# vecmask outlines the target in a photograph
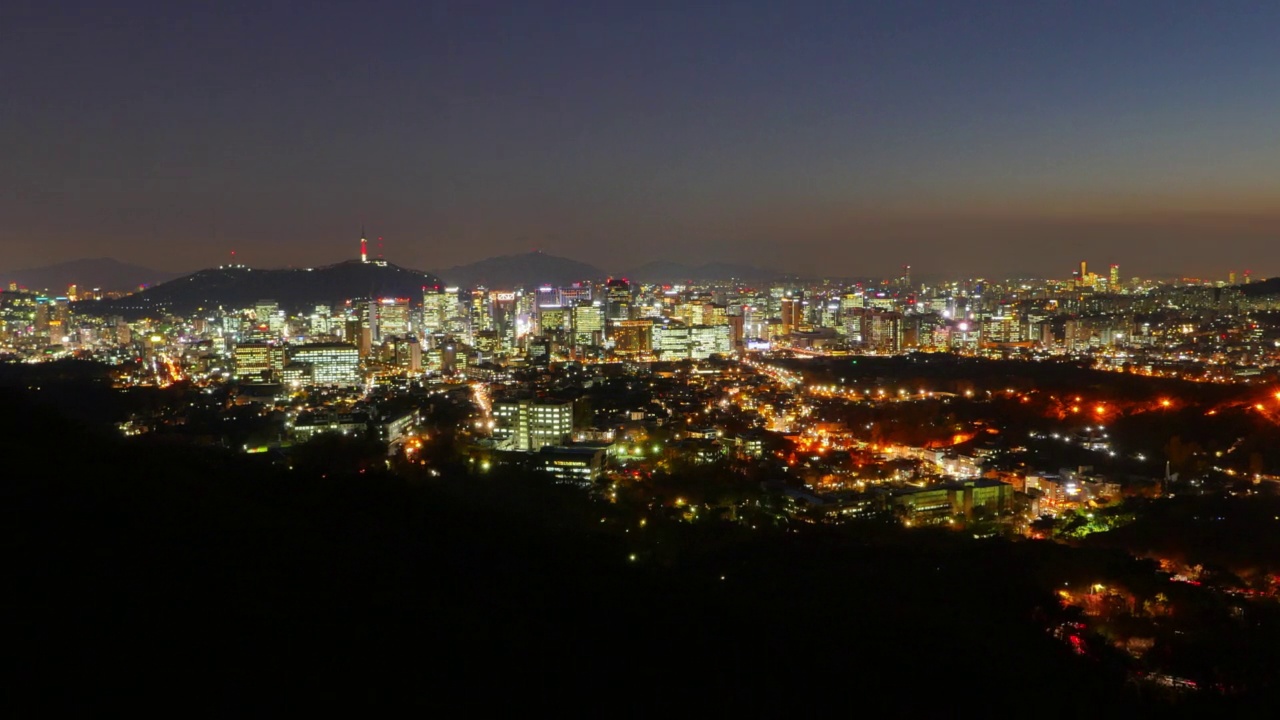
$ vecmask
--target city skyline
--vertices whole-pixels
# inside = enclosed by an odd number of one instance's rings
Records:
[[[1175,0],[799,0],[421,0],[323,1],[8,0],[0,11],[0,448],[4,461],[12,705],[38,717],[188,706],[221,716],[268,708],[407,706],[444,714],[686,711],[785,717],[798,711],[943,718],[971,705],[981,716],[1280,717],[1280,224],[1280,4]]]
[[[138,0],[105,11],[87,2],[6,8],[0,58],[24,70],[1,81],[12,102],[0,121],[6,162],[0,234],[5,270],[106,255],[171,271],[210,267],[236,256],[258,266],[321,265],[350,257],[351,233],[363,223],[384,239],[386,256],[410,267],[441,268],[536,248],[615,270],[656,260],[744,262],[810,276],[837,266],[857,275],[888,274],[905,262],[922,274],[1051,275],[1087,256],[1164,275],[1280,274],[1280,184],[1273,170],[1280,158],[1268,121],[1280,107],[1274,72],[1280,61],[1271,33],[1280,9],[1151,3],[1080,3],[1054,8],[1002,3],[803,4],[600,6],[384,2],[371,6],[299,8],[225,4],[203,11]]]
[[[922,272],[910,263],[881,274],[842,273],[830,267],[825,274],[804,275],[756,265],[723,261],[699,264],[660,260],[629,268],[601,268],[581,259],[558,256],[537,249],[531,252],[491,257],[450,268],[411,268],[379,253],[366,251],[367,243],[362,237],[359,254],[325,264],[272,266],[246,264],[241,257],[231,257],[229,262],[210,267],[174,272],[120,262],[114,258],[87,258],[40,267],[0,271],[0,284],[18,290],[54,292],[67,285],[113,292],[133,292],[186,279],[226,268],[243,268],[266,271],[294,271],[335,268],[351,264],[376,264],[434,276],[438,282],[462,288],[524,289],[619,279],[648,284],[674,283],[735,282],[748,285],[827,282],[881,285],[908,292],[936,286],[950,286],[969,282],[1024,283],[1055,283],[1095,277],[1102,281],[1105,290],[1115,292],[1129,286],[1175,283],[1232,286],[1273,279],[1250,268],[1231,268],[1218,275],[1211,273],[1151,273],[1142,267],[1136,268],[1087,258],[1045,274],[1015,273],[1004,275],[979,272],[971,274]],[[527,265],[535,254],[542,257],[532,266]]]

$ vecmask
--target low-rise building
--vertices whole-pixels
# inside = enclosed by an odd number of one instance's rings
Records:
[[[596,482],[603,474],[606,452],[606,448],[591,446],[571,446],[547,445],[540,448],[536,457],[536,467],[561,482],[586,485]]]

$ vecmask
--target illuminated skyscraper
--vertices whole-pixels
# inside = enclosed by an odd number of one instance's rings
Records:
[[[15,341],[19,338],[28,338],[33,335],[37,305],[36,296],[32,294],[14,291],[0,293],[0,341]]]
[[[782,297],[780,302],[781,332],[782,336],[788,336],[799,330],[803,322],[803,298],[798,296]]]
[[[492,327],[496,335],[499,351],[508,351],[514,348],[516,344],[517,328],[517,309],[519,297],[517,292],[491,292]]]
[[[689,328],[690,348],[690,357],[694,359],[704,359],[714,354],[727,354],[733,351],[730,328],[726,325],[710,325],[694,326]]]
[[[493,404],[493,413],[499,426],[495,431],[495,437],[501,439],[503,445],[518,451],[536,451],[545,446],[562,444],[573,432],[573,403],[550,400],[534,400],[522,399],[513,401],[501,401]]]
[[[691,333],[689,327],[681,323],[673,323],[664,324],[654,324],[651,333],[651,343],[653,352],[665,360],[674,359],[686,359],[690,357],[691,341]]]
[[[575,283],[568,287],[563,287],[558,289],[561,304],[566,306],[586,303],[590,303],[593,297],[592,292],[593,285],[589,283]]]
[[[447,318],[445,332],[460,336],[466,334],[469,328],[469,320],[466,306],[462,303],[459,287],[445,287],[444,292],[446,297],[443,301],[448,309],[446,314]]]
[[[309,333],[314,336],[317,335],[325,335],[332,332],[330,319],[331,310],[329,306],[325,305],[317,305],[309,319]]]
[[[278,303],[274,300],[268,299],[264,299],[256,302],[254,306],[255,319],[260,323],[267,323],[275,314],[278,309]]]
[[[340,385],[345,386],[358,385],[361,380],[359,369],[360,353],[357,347],[348,343],[313,343],[292,347],[289,352],[289,361],[311,365],[311,381],[318,385]]]
[[[652,348],[652,320],[623,320],[611,323],[609,333],[614,345],[614,352],[619,355],[627,355],[648,354]]]
[[[408,298],[381,298],[377,306],[378,313],[376,338],[381,341],[394,337],[403,337],[409,334],[411,329],[409,316],[410,302]]]
[[[488,290],[482,287],[471,290],[470,309],[471,330],[473,334],[478,332],[492,330],[492,312]]]
[[[604,309],[596,303],[574,306],[572,315],[573,323],[573,337],[575,346],[600,345],[603,339],[603,332],[605,327],[604,316]]]
[[[630,320],[630,311],[632,300],[630,283],[625,279],[610,279],[607,284],[606,297],[608,305],[607,310],[607,320],[612,321]]]
[[[699,300],[690,300],[678,303],[673,307],[672,317],[680,319],[685,325],[704,324],[704,318],[705,304]]]
[[[1120,281],[1119,268],[1119,264],[1111,264],[1109,270],[1109,287],[1113,292],[1119,288]]]
[[[266,343],[242,343],[236,347],[234,352],[235,376],[237,380],[256,382],[265,380],[282,371],[284,364],[284,353],[283,348]]]
[[[417,338],[412,335],[396,338],[394,346],[394,362],[395,366],[407,372],[416,374],[422,372],[422,348]]]
[[[713,303],[707,303],[703,305],[703,310],[702,314],[703,324],[710,325],[728,325],[728,311],[725,305]]]
[[[569,330],[571,325],[570,309],[557,306],[548,306],[539,308],[539,333],[544,336],[553,336],[562,334]]]
[[[549,307],[560,307],[562,303],[560,292],[558,288],[547,286],[543,286],[537,290],[536,297],[536,304],[538,308]]]
[[[456,291],[452,297],[439,285],[424,288],[423,295],[423,330],[428,333],[438,333],[446,331],[448,321],[453,313],[453,307],[456,303]]]

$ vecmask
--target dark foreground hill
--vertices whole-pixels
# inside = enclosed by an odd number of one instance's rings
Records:
[[[770,530],[716,523],[696,525],[653,518],[644,528],[578,491],[524,477],[447,476],[424,482],[377,472],[363,474],[279,469],[262,457],[116,436],[86,420],[68,421],[38,396],[0,388],[0,450],[9,460],[6,469],[6,649],[15,662],[4,701],[16,717],[124,710],[225,716],[243,710],[427,707],[452,713],[544,709],[616,716],[668,711],[781,715],[798,709],[884,716],[948,716],[958,711],[984,716],[1113,717],[1149,710],[1152,701],[1121,681],[1105,661],[1076,657],[1044,631],[1044,615],[1056,612],[1057,601],[1032,581],[1062,548],[1044,543],[978,542],[957,535],[816,528]],[[65,453],[67,437],[76,437],[77,453]]]
[[[87,302],[76,304],[76,312],[101,315],[121,315],[128,318],[173,314],[189,314],[200,310],[221,307],[231,309],[249,307],[261,299],[275,300],[282,308],[292,311],[306,311],[318,304],[333,304],[354,298],[399,297],[420,298],[424,287],[440,285],[440,280],[433,275],[388,264],[349,261],[325,267],[298,269],[257,269],[235,266],[203,270],[119,299]]]

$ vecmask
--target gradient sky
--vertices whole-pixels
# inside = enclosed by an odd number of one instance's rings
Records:
[[[650,260],[748,262],[803,273],[888,275],[905,262],[922,274],[1067,276],[1079,260],[1121,264],[1126,274],[1280,275],[1280,3],[1187,0],[847,2],[659,1],[523,2],[323,2],[118,0],[112,3],[5,0],[0,9],[0,269],[104,255],[168,270],[191,270],[237,258],[254,266],[317,265],[353,256],[361,222],[383,240],[390,261],[433,269],[538,247],[619,272]]]

